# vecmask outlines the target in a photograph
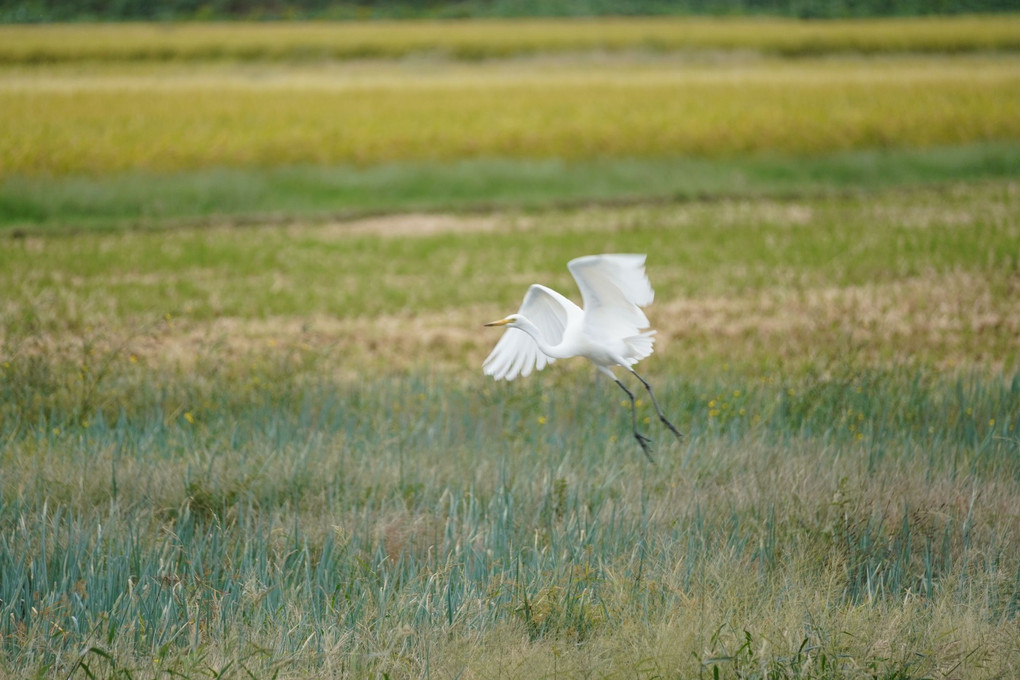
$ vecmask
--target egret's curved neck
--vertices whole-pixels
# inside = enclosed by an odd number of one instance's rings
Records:
[[[529,334],[534,340],[541,351],[548,356],[556,358],[561,358],[557,350],[556,346],[549,345],[545,340],[541,332],[535,324],[525,317],[522,316],[517,319],[514,326]]]

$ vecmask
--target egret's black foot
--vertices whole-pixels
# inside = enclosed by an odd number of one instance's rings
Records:
[[[652,440],[638,432],[634,431],[635,438],[641,446],[644,453],[651,463],[655,463],[654,459],[651,454],[651,450],[649,446],[652,442]]]
[[[684,436],[672,423],[663,416],[660,417],[661,422],[676,436],[678,440],[683,440]]]

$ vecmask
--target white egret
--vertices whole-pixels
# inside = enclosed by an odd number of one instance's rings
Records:
[[[647,390],[661,422],[680,439],[683,435],[663,414],[650,384],[633,369],[634,364],[652,354],[655,330],[648,330],[649,322],[641,308],[653,302],[654,293],[644,271],[646,256],[635,254],[606,254],[574,258],[567,265],[581,292],[584,309],[554,290],[539,284],[530,285],[518,313],[484,325],[509,327],[483,363],[483,372],[497,380],[528,376],[534,370],[540,370],[557,359],[581,356],[591,361],[601,373],[614,380],[627,395],[631,404],[633,433],[649,460],[653,460],[649,449],[650,439],[638,431],[634,394],[614,374],[613,367],[621,366],[637,377]]]

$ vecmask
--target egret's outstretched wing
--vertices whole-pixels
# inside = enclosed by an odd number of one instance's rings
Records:
[[[483,373],[497,379],[512,380],[518,376],[526,377],[534,370],[540,370],[555,360],[542,352],[529,334],[516,328],[508,328],[483,363]],[[538,284],[533,284],[527,291],[518,313],[528,318],[538,328],[549,346],[561,343],[568,318],[568,306],[577,306],[555,291]]]
[[[654,294],[644,270],[646,256],[634,254],[609,254],[577,258],[568,262],[568,268],[578,284],[584,303],[584,326],[587,333],[594,337],[625,338],[636,335],[650,325],[641,307],[653,302]]]

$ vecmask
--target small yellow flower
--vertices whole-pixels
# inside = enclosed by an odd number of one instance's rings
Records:
[[[996,422],[994,418],[989,420],[989,425],[990,427],[994,427]]]
[[[184,413],[184,417],[186,421],[190,424],[194,424],[194,418],[193,414],[189,411]]]
[[[6,370],[6,368],[10,368],[10,363],[9,361],[5,361],[3,362],[3,366]]]
[[[733,391],[733,396],[734,398],[738,398],[742,395],[741,390],[738,389]]]
[[[55,427],[52,429],[52,433],[55,435],[59,435],[61,431],[59,427]]]
[[[84,428],[88,428],[89,426],[89,422],[87,419],[83,419],[82,421],[82,425]]]
[[[545,416],[539,416],[537,420],[540,425],[543,425],[547,423],[547,420]]]
[[[135,365],[138,361],[137,355],[131,354],[129,357],[129,362]]]
[[[643,403],[641,399],[636,399],[636,407],[640,407],[644,404]]]
[[[856,440],[860,441],[861,440],[862,440],[864,436],[863,433],[859,432],[856,435]]]
[[[650,424],[650,417],[646,416],[643,420],[643,423],[646,425]]]
[[[709,401],[708,405],[710,409],[715,407],[716,405],[716,401],[714,400],[710,400],[712,401]]]

